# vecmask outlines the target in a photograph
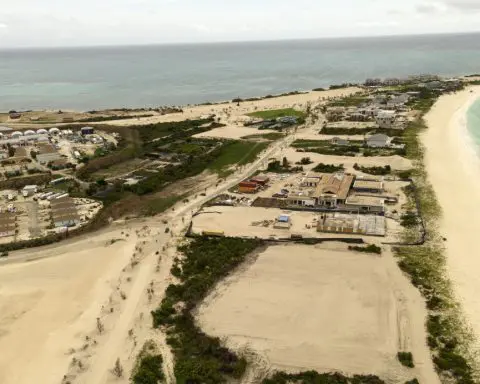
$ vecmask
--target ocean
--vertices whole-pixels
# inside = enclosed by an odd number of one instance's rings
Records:
[[[0,50],[0,110],[59,109],[87,110],[118,107],[150,107],[166,105],[179,105],[227,100],[237,97],[249,97],[322,87],[345,82],[361,82],[370,77],[402,77],[414,74],[433,73],[447,76],[480,73],[480,34],[458,34],[393,37],[326,39],[292,41],[120,47]]]
[[[480,99],[477,99],[470,107],[467,113],[467,128],[471,138],[473,139],[474,144],[476,144],[475,150],[480,157]]]

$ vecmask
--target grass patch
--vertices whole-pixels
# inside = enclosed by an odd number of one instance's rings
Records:
[[[183,199],[186,195],[176,195],[172,196],[158,198],[152,198],[147,200],[144,206],[143,214],[147,216],[154,216],[164,212],[175,204]]]
[[[411,352],[398,352],[397,355],[397,357],[399,361],[402,365],[407,367],[409,368],[413,368],[415,367],[413,359],[413,356]]]
[[[234,165],[238,165],[240,166],[248,164],[252,162],[257,158],[258,154],[268,147],[269,143],[261,142],[252,142],[236,141],[225,145],[221,150],[220,155],[213,160],[208,166],[207,168],[212,171],[218,173],[220,177],[224,177],[229,174],[228,168]]]
[[[300,119],[306,119],[306,112],[296,110],[292,108],[284,108],[286,109],[270,110],[258,111],[247,114],[247,116],[259,118],[266,120],[276,119],[282,117],[288,117],[286,116],[296,117]]]
[[[284,138],[285,136],[283,133],[273,132],[269,133],[248,135],[241,138],[243,139],[247,139],[247,140],[251,139],[253,140],[258,139],[262,139],[271,141],[275,141]]]

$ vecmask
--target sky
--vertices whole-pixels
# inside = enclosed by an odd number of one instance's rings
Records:
[[[0,0],[0,48],[150,44],[266,40],[335,37],[471,32],[480,30],[480,0],[258,0],[29,0]]]

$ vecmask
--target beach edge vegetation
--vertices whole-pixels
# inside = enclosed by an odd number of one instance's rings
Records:
[[[429,128],[426,123],[425,118],[437,99],[436,97],[407,128],[404,137],[406,143],[407,157],[412,161],[414,166],[412,174],[417,190],[417,201],[422,219],[426,229],[426,236],[424,245],[408,246],[397,246],[393,248],[399,267],[409,276],[412,283],[420,292],[425,299],[427,308],[428,316],[426,320],[427,342],[432,354],[433,362],[442,382],[469,384],[477,383],[480,378],[478,358],[474,353],[472,343],[474,336],[454,295],[451,281],[448,276],[446,269],[446,257],[444,242],[438,231],[438,223],[442,214],[442,210],[439,204],[433,187],[430,183],[425,166],[425,149],[421,140],[421,135]],[[407,227],[403,230],[402,237],[405,243],[411,243],[418,235],[415,228]],[[415,204],[412,194],[407,194],[411,205]]]

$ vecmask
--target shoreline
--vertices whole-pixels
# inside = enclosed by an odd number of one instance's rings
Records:
[[[480,96],[480,87],[469,87],[465,90],[453,95],[442,96],[425,117],[428,128],[421,137],[425,150],[425,164],[429,180],[432,185],[442,210],[442,215],[439,225],[439,233],[445,238],[446,264],[448,276],[452,283],[454,297],[459,302],[466,321],[475,336],[474,347],[478,348],[480,335],[480,299],[477,293],[480,288],[480,277],[477,273],[480,263],[475,254],[480,226],[474,219],[480,215],[480,180],[477,175],[480,168],[480,160],[475,149],[475,142],[468,129],[468,110]]]

